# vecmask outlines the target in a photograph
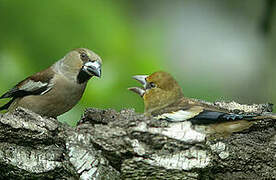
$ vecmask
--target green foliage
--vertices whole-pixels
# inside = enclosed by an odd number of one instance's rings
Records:
[[[1,22],[0,35],[1,39],[0,44],[0,92],[2,93],[6,91],[22,79],[36,72],[46,68],[61,58],[69,51],[75,48],[84,47],[91,49],[101,56],[103,60],[103,75],[101,79],[97,78],[93,78],[89,83],[83,98],[78,105],[59,119],[73,125],[79,120],[81,115],[86,107],[109,108],[114,108],[118,110],[125,108],[134,108],[139,112],[143,112],[143,103],[139,96],[127,90],[128,87],[139,85],[130,77],[136,74],[149,74],[160,69],[168,71],[175,75],[177,74],[173,69],[170,69],[170,58],[166,52],[166,43],[170,37],[166,34],[165,29],[170,23],[164,25],[163,19],[158,17],[152,18],[148,18],[145,22],[138,18],[137,15],[142,16],[143,12],[138,10],[144,8],[143,3],[139,1],[116,0],[87,0],[77,1],[69,0],[47,1],[28,0],[22,1],[4,0],[0,0],[0,12]],[[183,73],[178,71],[178,76],[175,76],[185,90],[184,94],[188,96],[213,101],[221,97],[223,93],[217,84],[212,83],[205,81],[200,82],[199,77],[183,77]],[[4,104],[6,100],[1,100],[0,105]],[[139,7],[133,8],[139,4]]]
[[[130,19],[131,10],[131,4],[127,1],[95,0],[85,0],[80,2],[71,0],[50,1],[37,1],[33,0],[21,1],[15,1],[1,0],[0,7],[1,26],[0,31],[1,40],[0,45],[0,63],[1,79],[0,92],[3,92],[10,88],[23,78],[47,67],[63,56],[72,49],[80,47],[86,47],[93,50],[101,56],[103,60],[103,75],[102,79],[94,78],[90,81],[83,98],[76,108],[72,111],[59,118],[62,120],[70,120],[69,124],[74,124],[80,117],[85,107],[111,108],[120,109],[128,107],[135,108],[142,113],[143,105],[140,98],[126,89],[131,85],[137,85],[130,77],[135,74],[148,73],[161,68],[160,60],[163,54],[150,52],[156,48],[142,49],[145,47],[143,33],[147,28],[142,28]],[[149,47],[155,47],[158,41],[146,45]],[[155,29],[149,27],[148,28],[154,35]],[[1,104],[5,102],[4,99]]]

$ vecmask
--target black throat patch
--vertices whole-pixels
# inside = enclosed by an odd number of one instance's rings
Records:
[[[77,77],[77,81],[80,85],[81,84],[89,80],[92,76],[88,74],[82,70],[81,69]]]

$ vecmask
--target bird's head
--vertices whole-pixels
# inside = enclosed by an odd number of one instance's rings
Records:
[[[128,89],[140,95],[143,99],[144,100],[145,112],[149,112],[149,113],[155,110],[162,108],[171,104],[181,97],[183,96],[181,87],[178,84],[174,78],[168,73],[162,71],[158,71],[150,75],[137,75],[132,77],[143,85],[143,87],[132,87]]]
[[[66,54],[64,58],[60,61],[59,66],[61,66],[61,69],[65,75],[67,73],[69,77],[72,77],[77,78],[77,82],[79,83],[83,83],[87,81],[93,76],[101,77],[101,71],[102,61],[100,57],[92,51],[88,49],[84,48],[80,48],[73,50]]]

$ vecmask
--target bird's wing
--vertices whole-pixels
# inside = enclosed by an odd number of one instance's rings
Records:
[[[12,98],[8,103],[1,107],[0,106],[0,110],[7,109],[8,109],[12,102],[17,98],[26,96],[31,95],[40,95],[44,94],[48,92],[52,89],[53,85],[51,82],[52,78],[53,80],[54,75],[53,71],[51,69],[47,69],[47,70],[42,71],[35,74],[27,78],[20,82],[7,92],[3,94],[0,98],[0,99],[7,98]]]
[[[156,115],[157,119],[164,119],[169,121],[178,122],[189,120],[192,124],[210,124],[222,122],[233,121],[252,118],[253,117],[255,117],[255,115],[246,115],[236,114],[228,112],[224,109],[223,109],[198,102],[193,101],[189,100],[182,100],[182,101],[167,108],[163,109],[163,112]]]
[[[157,116],[157,119],[164,119],[169,121],[178,122],[188,120],[193,124],[209,124],[222,122],[231,121],[241,120],[255,117],[257,115],[245,115],[230,113],[228,113],[204,109],[204,107],[196,106],[194,106],[188,109],[184,109],[167,113],[163,113],[163,114]]]

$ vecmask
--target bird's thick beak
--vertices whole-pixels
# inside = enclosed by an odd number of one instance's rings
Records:
[[[143,97],[144,93],[145,95],[147,83],[146,78],[149,76],[145,75],[136,75],[132,77],[134,79],[141,83],[143,85],[143,89],[142,87],[131,87],[127,89],[131,91],[132,91],[138,94],[142,97]]]
[[[143,96],[145,92],[146,91],[142,88],[138,87],[131,87],[127,89],[136,93],[142,97],[143,97]]]
[[[101,76],[101,63],[98,61],[93,61],[95,62],[89,61],[85,63],[83,67],[83,71],[84,71],[88,74],[92,76],[102,77]]]

